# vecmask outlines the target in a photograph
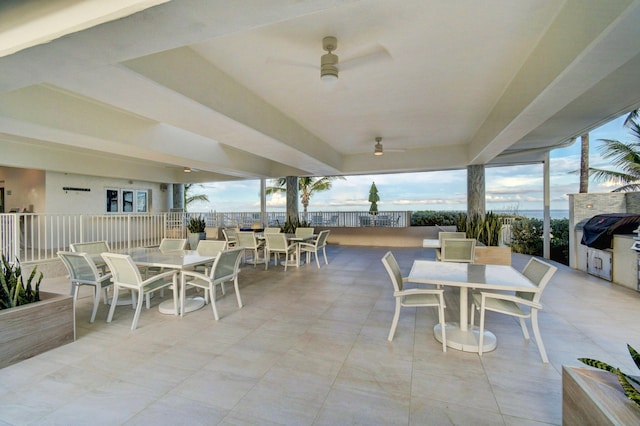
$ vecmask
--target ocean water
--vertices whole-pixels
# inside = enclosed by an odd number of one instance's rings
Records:
[[[507,214],[515,214],[526,217],[538,219],[543,220],[544,210],[519,210],[515,212],[513,211],[507,211],[493,210],[494,213]],[[558,219],[569,218],[569,209],[550,209],[550,215],[551,219]]]

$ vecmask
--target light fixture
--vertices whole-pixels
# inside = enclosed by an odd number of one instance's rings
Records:
[[[184,170],[185,173],[190,173],[192,171],[190,167],[185,167]]]
[[[331,52],[337,48],[337,38],[329,36],[322,39],[323,49],[329,52],[321,56],[321,80],[324,82],[334,82],[338,80],[338,70],[337,65],[339,60],[337,55],[336,55]]]
[[[376,142],[374,149],[374,154],[375,156],[379,156],[383,155],[383,147],[381,143],[382,138],[381,137],[377,137],[375,138]]]

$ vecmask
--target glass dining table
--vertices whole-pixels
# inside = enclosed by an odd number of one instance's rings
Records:
[[[194,250],[161,250],[158,248],[136,248],[118,251],[120,253],[130,255],[136,265],[144,267],[151,267],[183,270],[199,265],[211,263],[215,261],[215,256],[203,255]],[[203,307],[205,303],[204,298],[200,297],[189,297],[185,299],[185,313],[194,311]],[[159,304],[159,312],[165,314],[175,314],[173,300],[167,300]],[[174,298],[180,295],[173,295]]]
[[[408,282],[459,287],[459,322],[446,322],[446,343],[448,347],[467,352],[477,352],[479,343],[479,330],[477,326],[471,327],[468,323],[468,315],[469,311],[468,294],[469,289],[530,292],[535,293],[539,289],[530,280],[512,266],[502,265],[488,265],[420,260],[415,260],[408,277]],[[496,336],[485,328],[483,342],[483,352],[495,350],[497,343]],[[442,342],[442,331],[439,323],[434,328],[435,336],[438,341]]]

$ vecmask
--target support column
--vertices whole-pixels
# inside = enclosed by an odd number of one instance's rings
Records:
[[[299,219],[299,204],[298,177],[294,176],[287,176],[286,179],[287,184],[286,189],[287,199],[286,197],[287,217],[287,221],[290,217],[293,221]]]
[[[471,165],[467,167],[467,214],[469,218],[475,215],[485,216],[485,170],[484,165]]]
[[[171,208],[181,208],[185,210],[186,212],[186,209],[184,205],[184,185],[175,183],[172,185],[173,201],[173,207]]]
[[[546,259],[550,259],[550,234],[551,236],[550,220],[550,154],[547,150],[543,164],[543,215],[543,257]]]
[[[266,209],[266,179],[262,178],[260,181],[260,203],[261,221],[264,227],[269,226],[268,221]]]

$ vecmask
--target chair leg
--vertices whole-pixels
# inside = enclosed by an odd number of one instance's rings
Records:
[[[327,264],[328,266],[328,262],[326,253],[326,249],[327,248],[323,247],[323,254],[326,266]]]
[[[180,301],[180,316],[183,317],[184,315],[184,308],[185,302],[184,304],[186,293],[186,287],[184,275],[183,274],[181,278]],[[205,293],[205,304],[206,302],[206,291]]]
[[[527,328],[524,318],[520,317],[519,318],[520,324],[522,329],[525,340],[529,340],[530,338]],[[533,312],[533,309],[532,310]]]
[[[179,297],[177,277],[175,274],[172,281],[173,305],[174,303],[174,315],[177,316],[178,314],[178,299]]]
[[[440,299],[440,303],[441,302],[438,308],[439,312],[439,319],[441,327],[441,331],[442,341],[443,352],[446,352],[446,324],[445,320],[444,307],[443,298],[441,295]]]
[[[474,323],[475,313],[476,307],[474,303],[471,303],[470,311],[469,315],[470,319],[470,323],[471,329],[473,329]]]
[[[75,321],[76,313],[76,308],[79,290],[79,286],[77,285],[73,285],[72,283],[73,293],[72,291],[73,301],[73,308],[74,322],[73,320],[74,328],[74,342],[76,339],[76,319]]]
[[[137,328],[137,324],[139,319],[143,303],[144,293],[143,295],[141,290],[138,290],[138,301],[135,312],[134,317],[131,328],[132,332],[133,331]]]
[[[99,283],[96,287],[95,285],[94,293],[94,297],[92,313],[90,320],[90,324],[94,322],[98,307],[101,295],[101,287]]]
[[[479,341],[478,352],[479,356],[482,356],[483,351],[484,329],[485,315],[485,311],[484,304],[481,305],[480,314],[479,336]]]
[[[533,331],[536,340],[543,363],[548,363],[548,359],[544,345],[542,341],[539,329],[537,316],[538,310],[533,308],[531,314],[531,319]]]
[[[211,292],[211,305],[214,317],[214,318],[217,322],[219,319],[218,311],[217,310],[215,300],[215,286],[211,284],[210,283],[209,290],[210,294]]]
[[[237,274],[234,279],[234,286],[237,300],[239,308],[242,308],[243,306],[239,290]]]
[[[115,285],[114,286],[114,293],[112,298],[108,316],[107,321],[109,324],[112,320],[115,310],[117,303],[119,291],[119,287]],[[133,296],[133,290],[132,292],[132,298]]]
[[[394,336],[397,325],[399,318],[401,307],[401,300],[400,298],[396,298],[396,307],[392,324],[388,337],[388,341],[392,341]]]
[[[317,248],[316,251],[314,253],[316,262],[318,269],[320,269],[320,265],[318,253]]]
[[[265,252],[265,270],[269,269],[268,268],[268,265],[270,261],[271,254],[267,249]],[[275,253],[274,256],[275,258]]]

